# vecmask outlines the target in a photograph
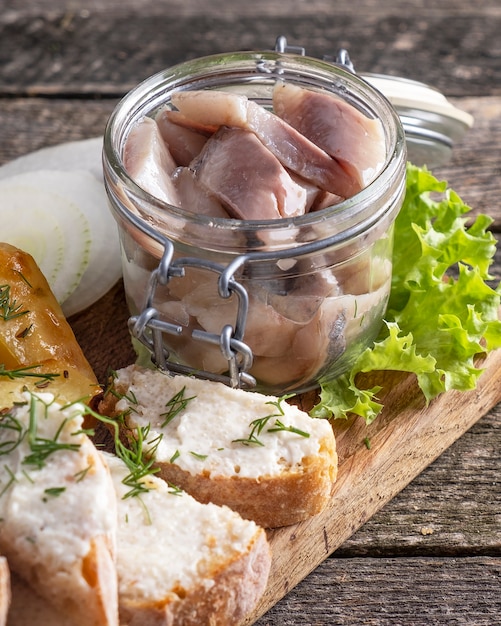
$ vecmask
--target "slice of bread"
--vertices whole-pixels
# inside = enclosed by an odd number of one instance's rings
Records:
[[[265,532],[253,522],[245,520],[228,508],[210,504],[201,504],[184,492],[172,487],[152,474],[141,480],[148,490],[140,495],[126,497],[130,490],[123,482],[130,473],[123,461],[115,456],[103,453],[110,468],[117,494],[118,506],[117,565],[119,585],[119,602],[120,624],[130,626],[165,626],[176,624],[187,626],[199,626],[205,624],[228,626],[236,624],[248,614],[264,591],[271,563],[271,557]]]
[[[25,392],[24,403],[2,412],[0,422],[0,450],[2,455],[0,471],[0,552],[7,557],[9,567],[21,577],[39,594],[69,617],[75,626],[118,625],[117,578],[114,559],[117,521],[115,492],[107,466],[91,441],[82,429],[84,405],[79,403],[62,407],[50,393],[34,394]]]
[[[101,414],[116,417],[121,416],[125,436],[136,436],[138,427],[149,429],[147,443],[164,480],[185,490],[199,501],[226,505],[263,527],[272,528],[296,523],[322,511],[328,502],[337,472],[337,457],[333,432],[328,421],[312,418],[295,406],[273,397],[230,388],[220,383],[179,376],[171,376],[159,371],[133,365],[117,371],[109,389],[100,405]]]
[[[0,556],[0,626],[5,626],[7,623],[7,617],[11,600],[11,595],[10,572],[7,560],[4,556]]]

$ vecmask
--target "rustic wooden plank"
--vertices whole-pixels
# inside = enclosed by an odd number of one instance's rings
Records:
[[[0,145],[0,165],[17,157],[41,148],[65,142],[102,135],[108,118],[117,102],[117,99],[101,100],[71,100],[34,98],[4,99],[0,107],[1,140]]]
[[[340,47],[348,48],[358,70],[397,74],[432,84],[450,95],[493,95],[501,93],[501,65],[499,61],[499,32],[501,25],[501,13],[494,4],[489,12],[478,12],[473,5],[469,11],[450,9],[427,11],[425,19],[419,19],[408,3],[379,5],[372,1],[367,12],[355,4],[334,5],[324,2],[313,11],[307,2],[297,13],[284,3],[276,3],[271,7],[241,2],[231,10],[207,9],[188,12],[181,10],[181,3],[143,3],[136,4],[74,4],[58,8],[55,2],[49,10],[31,4],[28,9],[12,5],[10,10],[0,14],[0,94],[100,94],[117,95],[125,92],[148,75],[186,59],[225,51],[273,48],[277,35],[286,35],[290,44],[304,46],[311,57],[332,54]]]
[[[501,437],[501,406],[497,405],[459,439],[376,515],[365,524],[334,553],[339,557],[382,556],[478,556],[482,555],[501,556],[501,491],[499,484]]]
[[[256,622],[256,626],[302,626],[306,624],[318,626],[376,626],[411,624],[415,626],[446,625],[465,626],[492,626],[498,623],[501,609],[501,559],[484,557],[472,558],[445,559],[440,558],[387,558],[329,559],[268,613]]]
[[[331,14],[334,8],[330,0],[310,0],[307,4],[302,0],[289,0],[285,9],[282,0],[255,0],[251,3],[246,0],[235,0],[224,4],[224,11],[220,0],[205,0],[203,4],[196,0],[165,0],[158,2],[151,0],[107,0],[105,4],[100,0],[73,0],[65,5],[55,0],[23,0],[22,8],[17,0],[4,0],[5,8],[14,11],[31,11],[37,13],[57,10],[63,8],[69,13],[85,10],[103,10],[116,12],[122,10],[134,10],[139,13],[159,14],[167,11],[174,15],[185,15],[216,14],[224,12],[225,16],[237,17],[244,15],[252,15],[256,17],[264,17],[292,12],[297,15],[306,16],[310,14]],[[468,0],[442,0],[439,4],[432,0],[420,0],[419,5],[413,0],[396,0],[389,2],[378,0],[357,0],[357,2],[336,7],[336,11],[350,13],[369,13],[382,15],[403,12],[411,13],[417,16],[438,14],[445,15],[455,14],[468,15],[478,11]],[[500,15],[500,6],[497,0],[482,0],[482,13],[486,15]]]
[[[392,598],[394,579],[400,580],[400,602],[406,605],[418,590],[413,586],[427,574],[430,586],[427,593],[419,590],[425,613],[418,612],[412,622],[422,615],[423,623],[430,624],[431,613],[442,611],[444,596],[461,597],[461,604],[449,607],[448,624],[492,624],[491,603],[486,599],[486,615],[479,614],[478,596],[485,580],[492,581],[494,592],[499,586],[499,579],[489,567],[491,559],[464,558],[475,556],[501,556],[501,493],[499,489],[501,434],[501,407],[497,405],[353,535],[328,559],[258,621],[255,626],[296,625],[313,622],[317,626],[341,624],[373,624],[403,623],[397,598]],[[450,570],[450,578],[431,576],[426,557],[440,557]],[[373,602],[367,593],[367,580],[371,580],[371,589],[379,590]],[[365,560],[353,557],[370,557],[370,571],[363,577]],[[466,591],[458,589],[456,578],[468,582]],[[499,601],[499,593],[492,597],[494,607]],[[340,587],[346,579],[347,584],[339,594]],[[359,572],[354,576],[350,575],[351,571]],[[383,603],[388,612],[382,612]]]

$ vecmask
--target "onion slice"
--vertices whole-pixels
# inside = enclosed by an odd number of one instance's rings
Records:
[[[93,138],[62,143],[57,145],[45,147],[21,156],[5,164],[0,167],[0,180],[16,175],[32,171],[45,170],[56,170],[60,171],[87,170],[102,182],[103,177],[102,172],[102,160],[101,160],[103,141],[102,137],[93,137]]]
[[[88,170],[72,170],[34,169],[0,179],[0,205],[2,209],[2,219],[8,227],[2,226],[0,238],[32,254],[48,281],[66,316],[70,316],[90,306],[107,292],[121,277],[121,261],[117,226],[107,204],[106,194],[102,182]]]

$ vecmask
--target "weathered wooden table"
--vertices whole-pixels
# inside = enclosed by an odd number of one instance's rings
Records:
[[[455,105],[475,116],[475,126],[454,148],[452,160],[434,173],[447,181],[476,212],[489,213],[494,219],[493,232],[501,231],[501,38],[501,6],[498,0],[471,3],[464,0],[354,0],[344,4],[320,0],[280,2],[276,0],[204,0],[87,0],[0,0],[0,164],[39,147],[102,134],[108,116],[122,94],[153,72],[189,58],[230,50],[273,48],[277,35],[285,35],[290,44],[304,46],[311,56],[331,55],[340,47],[347,48],[359,71],[401,75],[430,84],[442,90]],[[258,626],[448,624],[492,625],[501,623],[501,489],[500,484],[501,406],[490,409],[479,421],[291,591],[257,622]],[[119,283],[97,306],[69,320],[101,381],[109,365],[118,368],[134,359],[127,336],[123,290]],[[491,272],[499,279],[501,275],[501,251]]]

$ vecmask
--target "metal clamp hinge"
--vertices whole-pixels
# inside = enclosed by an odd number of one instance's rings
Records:
[[[160,369],[171,372],[194,376],[224,383],[232,387],[252,388],[256,386],[256,381],[248,372],[252,366],[253,358],[252,351],[243,339],[248,310],[248,296],[244,287],[234,279],[232,269],[212,262],[194,258],[180,258],[172,261],[173,253],[172,242],[164,240],[164,253],[157,269],[152,272],[147,290],[145,307],[141,313],[129,318],[129,330],[132,336],[148,349],[153,363]],[[219,346],[222,355],[228,364],[227,374],[218,374],[181,364],[171,359],[170,351],[166,346],[165,335],[179,336],[184,332],[181,325],[165,321],[160,313],[154,305],[157,288],[166,285],[172,277],[184,277],[186,267],[195,267],[219,274],[218,285],[219,296],[226,299],[235,294],[237,298],[237,313],[234,326],[228,324],[223,327],[220,334],[207,332],[201,329],[191,330],[191,338],[195,341]]]

